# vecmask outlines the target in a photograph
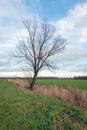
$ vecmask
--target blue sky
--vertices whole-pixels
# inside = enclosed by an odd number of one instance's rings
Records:
[[[15,49],[16,44],[18,43],[17,39],[21,34],[25,34],[25,28],[22,23],[22,19],[28,18],[31,17],[36,17],[39,19],[46,19],[50,22],[56,26],[57,33],[62,35],[63,37],[67,39],[67,44],[66,48],[62,54],[57,55],[54,57],[52,57],[52,61],[56,64],[57,64],[59,69],[57,70],[55,74],[50,73],[49,71],[45,70],[39,74],[44,76],[44,75],[65,76],[70,77],[68,76],[79,75],[87,75],[87,0],[4,0],[2,1],[0,0],[0,74],[1,76],[6,75],[18,75],[22,73],[20,72],[19,74],[20,66],[14,64],[14,59],[10,56],[7,54],[11,52],[11,51]]]
[[[51,20],[57,20],[66,16],[67,16],[69,10],[75,7],[75,5],[80,4],[78,3],[82,3],[82,0],[43,0],[42,2],[41,0],[42,10],[41,11],[42,15],[41,13],[42,17],[44,17]],[[83,2],[86,2],[87,0],[83,0]]]

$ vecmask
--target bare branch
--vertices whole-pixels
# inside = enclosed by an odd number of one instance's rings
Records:
[[[35,85],[33,84],[36,79],[38,73],[43,67],[47,67],[49,69],[54,69],[54,65],[52,65],[47,61],[51,58],[50,57],[56,54],[60,53],[64,50],[65,46],[65,39],[64,39],[60,36],[56,36],[55,34],[56,32],[55,27],[50,24],[46,21],[39,22],[35,19],[31,20],[32,19],[28,20],[24,20],[23,23],[25,27],[26,28],[28,33],[27,37],[22,37],[19,39],[19,43],[16,48],[16,53],[15,51],[14,57],[19,58],[19,61],[24,61],[27,65],[32,66],[34,75],[31,86]]]

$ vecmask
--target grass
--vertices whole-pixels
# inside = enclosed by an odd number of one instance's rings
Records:
[[[72,87],[75,89],[87,90],[87,80],[81,80],[67,79],[37,79],[36,84],[40,85],[49,86],[56,86],[65,88]]]
[[[72,106],[59,100],[58,99],[45,97],[38,94],[34,94],[33,92],[29,92],[21,90],[15,85],[9,82],[4,80],[0,80],[0,130],[87,130],[87,111],[81,109],[77,107]]]

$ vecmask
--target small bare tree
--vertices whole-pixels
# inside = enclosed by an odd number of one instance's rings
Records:
[[[53,69],[54,67],[55,66],[51,65],[49,61],[51,56],[55,55],[56,54],[60,53],[64,50],[65,46],[65,39],[61,38],[61,36],[56,36],[56,31],[54,26],[50,24],[46,21],[39,21],[39,22],[35,19],[32,19],[28,20],[24,20],[23,23],[25,27],[27,30],[27,35],[23,37],[23,35],[19,40],[19,42],[17,46],[16,47],[16,51],[14,55],[15,57],[19,59],[19,62],[23,62],[27,63],[28,66],[31,67],[31,68],[33,72],[33,77],[30,83],[29,87],[30,89],[34,89],[35,80],[36,80],[38,73],[43,67],[48,67],[48,69]]]

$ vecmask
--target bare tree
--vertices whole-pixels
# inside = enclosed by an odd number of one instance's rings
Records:
[[[27,35],[23,37],[23,35],[19,40],[19,42],[17,46],[16,47],[16,51],[14,55],[15,57],[19,59],[19,62],[23,62],[27,63],[28,66],[31,67],[31,68],[33,72],[33,77],[30,83],[29,87],[30,89],[34,89],[35,80],[36,80],[38,73],[43,67],[47,67],[49,69],[54,69],[54,66],[50,64],[50,57],[56,54],[60,53],[64,50],[65,46],[65,39],[58,35],[57,37],[56,32],[56,30],[54,26],[50,24],[46,21],[45,20],[41,21],[38,22],[36,19],[32,19],[28,20],[24,20],[23,23],[25,27],[27,30]]]

